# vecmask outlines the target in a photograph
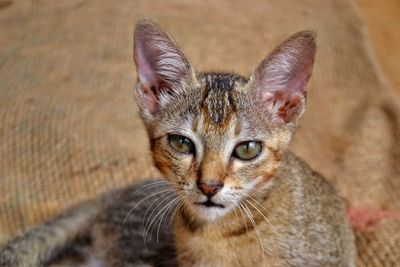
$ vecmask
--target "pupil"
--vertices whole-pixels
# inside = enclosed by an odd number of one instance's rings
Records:
[[[188,138],[184,137],[180,137],[182,138],[179,138],[179,143],[181,147],[181,149],[184,149],[188,151],[186,152],[190,152],[191,148],[191,142]]]

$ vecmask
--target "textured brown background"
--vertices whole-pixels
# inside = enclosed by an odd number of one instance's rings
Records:
[[[201,70],[231,70],[247,75],[273,47],[292,33],[304,29],[318,30],[318,52],[315,71],[309,89],[308,109],[292,147],[295,152],[307,160],[313,168],[324,174],[332,181],[354,209],[366,210],[362,214],[391,214],[374,225],[357,232],[357,242],[360,254],[359,266],[396,266],[400,261],[400,226],[398,214],[400,209],[400,100],[387,86],[387,82],[375,62],[355,5],[346,1],[293,0],[281,1],[192,1],[186,0],[153,1],[106,1],[0,1],[0,235],[0,244],[22,230],[51,217],[65,207],[103,192],[157,174],[150,164],[146,138],[133,99],[133,90],[135,78],[132,60],[132,35],[135,21],[140,18],[150,18],[162,25],[173,35],[196,67]]]
[[[359,15],[362,17],[369,39],[372,43],[375,56],[390,86],[400,95],[400,31],[400,0],[386,0],[382,1],[372,0],[356,0],[355,2],[359,11]]]

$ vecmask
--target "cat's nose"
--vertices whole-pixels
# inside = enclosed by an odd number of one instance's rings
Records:
[[[217,194],[223,186],[223,184],[222,183],[214,182],[205,182],[197,181],[197,185],[201,192],[208,197],[211,197]]]

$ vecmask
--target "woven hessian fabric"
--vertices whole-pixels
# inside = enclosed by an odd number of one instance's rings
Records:
[[[293,150],[334,183],[351,208],[362,210],[374,217],[374,211],[387,214],[378,220],[366,220],[367,224],[356,229],[360,266],[399,266],[400,258],[400,102],[387,87],[371,55],[362,24],[352,5],[346,1],[253,0],[249,1],[157,1],[153,0],[133,1],[84,1],[71,0],[67,1],[3,1],[0,9],[0,244],[20,232],[55,215],[67,207],[106,191],[157,175],[151,164],[145,132],[138,117],[133,95],[135,77],[132,56],[132,40],[134,25],[138,18],[150,18],[160,24],[173,35],[198,70],[228,70],[247,75],[275,45],[296,31],[310,29],[318,31],[318,52],[314,73],[309,87],[307,111],[292,145]]]

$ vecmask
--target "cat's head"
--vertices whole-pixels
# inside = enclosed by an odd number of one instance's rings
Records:
[[[147,21],[137,23],[134,42],[134,58],[137,69],[137,83],[136,92],[141,115],[147,129],[155,164],[169,182],[173,183],[184,200],[187,208],[204,220],[215,220],[237,207],[244,199],[249,198],[273,185],[275,174],[292,135],[305,108],[306,96],[306,85],[311,75],[316,49],[314,34],[307,31],[297,33],[278,46],[255,70],[249,79],[229,73],[197,73],[173,40],[157,26]]]

